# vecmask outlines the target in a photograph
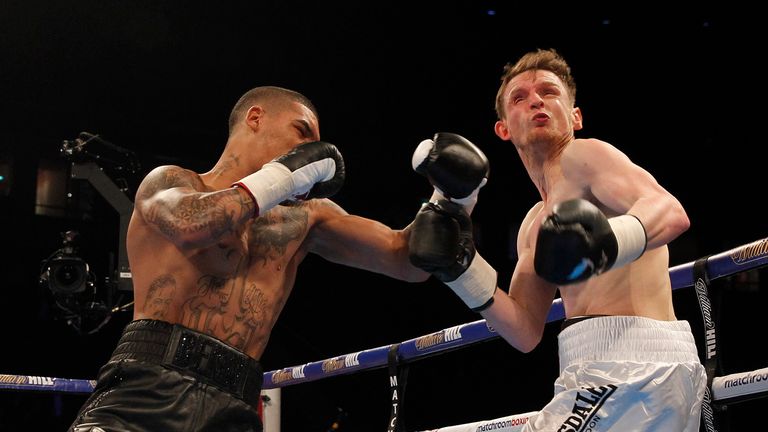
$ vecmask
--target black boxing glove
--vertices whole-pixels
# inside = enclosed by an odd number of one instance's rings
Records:
[[[288,200],[305,200],[313,198],[321,198],[333,196],[343,185],[345,173],[344,161],[338,149],[332,144],[320,140],[299,145],[284,155],[278,157],[266,164],[258,171],[245,177],[232,185],[243,188],[249,193],[256,203],[257,207],[254,217],[262,214],[281,202]]]
[[[411,226],[409,241],[409,259],[414,266],[430,273],[450,287],[474,312],[484,310],[492,304],[497,280],[497,273],[475,250],[472,233],[472,223],[467,213],[461,205],[446,200],[424,203]]]
[[[552,214],[545,218],[540,227],[536,244],[534,263],[536,273],[545,280],[560,285],[576,283],[633,261],[643,254],[648,244],[645,229],[637,217],[628,214],[608,219],[595,205],[583,199],[574,199],[554,205]]]
[[[427,177],[435,189],[435,193],[430,200],[447,199],[462,204],[470,214],[476,202],[479,189],[486,183],[489,173],[489,163],[487,158],[481,150],[467,139],[457,134],[441,132],[435,134],[433,138],[422,141],[417,147],[412,157],[412,166],[415,171]]]

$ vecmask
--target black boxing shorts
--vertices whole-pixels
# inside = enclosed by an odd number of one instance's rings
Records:
[[[257,409],[263,377],[263,370],[257,361],[214,338],[182,326],[154,320],[136,320],[127,325],[109,362],[100,370],[95,390],[83,406],[69,432],[129,431],[134,432],[179,431],[216,431],[261,432],[263,427]]]

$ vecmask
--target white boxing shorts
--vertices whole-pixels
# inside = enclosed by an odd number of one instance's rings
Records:
[[[698,357],[696,346],[688,321],[660,321],[642,317],[626,316],[599,316],[577,322],[565,328],[558,336],[559,344],[560,375],[555,382],[555,396],[543,409],[530,418],[522,431],[574,432],[649,431],[699,432],[701,404],[707,383],[705,370]]]

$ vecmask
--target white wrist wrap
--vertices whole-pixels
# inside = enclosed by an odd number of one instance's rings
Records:
[[[472,262],[465,272],[455,280],[450,282],[445,282],[471,309],[475,310],[485,305],[489,305],[490,300],[492,299],[497,286],[497,274],[494,268],[484,260],[480,254],[476,253]]]
[[[487,178],[484,178],[478,187],[473,190],[471,194],[464,198],[458,199],[451,198],[450,201],[458,204],[464,207],[467,214],[471,214],[478,200],[479,190],[487,183]],[[447,199],[442,191],[439,188],[435,187],[433,193],[428,202],[434,202],[441,199]]]
[[[292,173],[287,167],[279,163],[271,162],[266,164],[259,170],[243,178],[239,181],[235,183],[235,186],[243,187],[252,195],[256,202],[258,209],[258,214],[262,214],[291,196],[295,188]]]
[[[647,244],[647,238],[645,228],[637,217],[628,214],[607,219],[617,240],[617,256],[615,261],[611,268],[617,268],[633,261],[640,257],[645,251]]]

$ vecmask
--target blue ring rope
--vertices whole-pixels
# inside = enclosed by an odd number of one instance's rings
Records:
[[[387,356],[390,345],[349,354],[264,373],[264,388],[269,389],[317,380],[327,377],[383,367],[387,366]],[[472,322],[444,329],[437,332],[401,342],[398,352],[402,361],[407,362],[500,336],[482,320]],[[768,237],[712,256],[707,259],[707,271],[711,280],[768,265]],[[672,289],[686,288],[693,285],[693,266],[695,261],[669,268]],[[554,299],[546,321],[551,322],[564,318],[564,310],[561,299]]]
[[[277,388],[360,371],[386,367],[388,363],[388,352],[392,344],[379,347],[264,373],[264,389]],[[497,333],[488,327],[484,319],[448,328],[429,334],[401,342],[398,352],[401,360],[406,362],[453,350],[472,344],[498,337]],[[709,257],[706,264],[710,280],[768,265],[768,237],[729,250]],[[0,374],[0,390],[37,391],[75,393],[91,393],[95,385],[95,380],[86,380]],[[669,268],[672,289],[686,288],[693,285],[693,266],[695,261]],[[564,311],[561,299],[554,299],[546,321],[551,322],[564,318]]]

